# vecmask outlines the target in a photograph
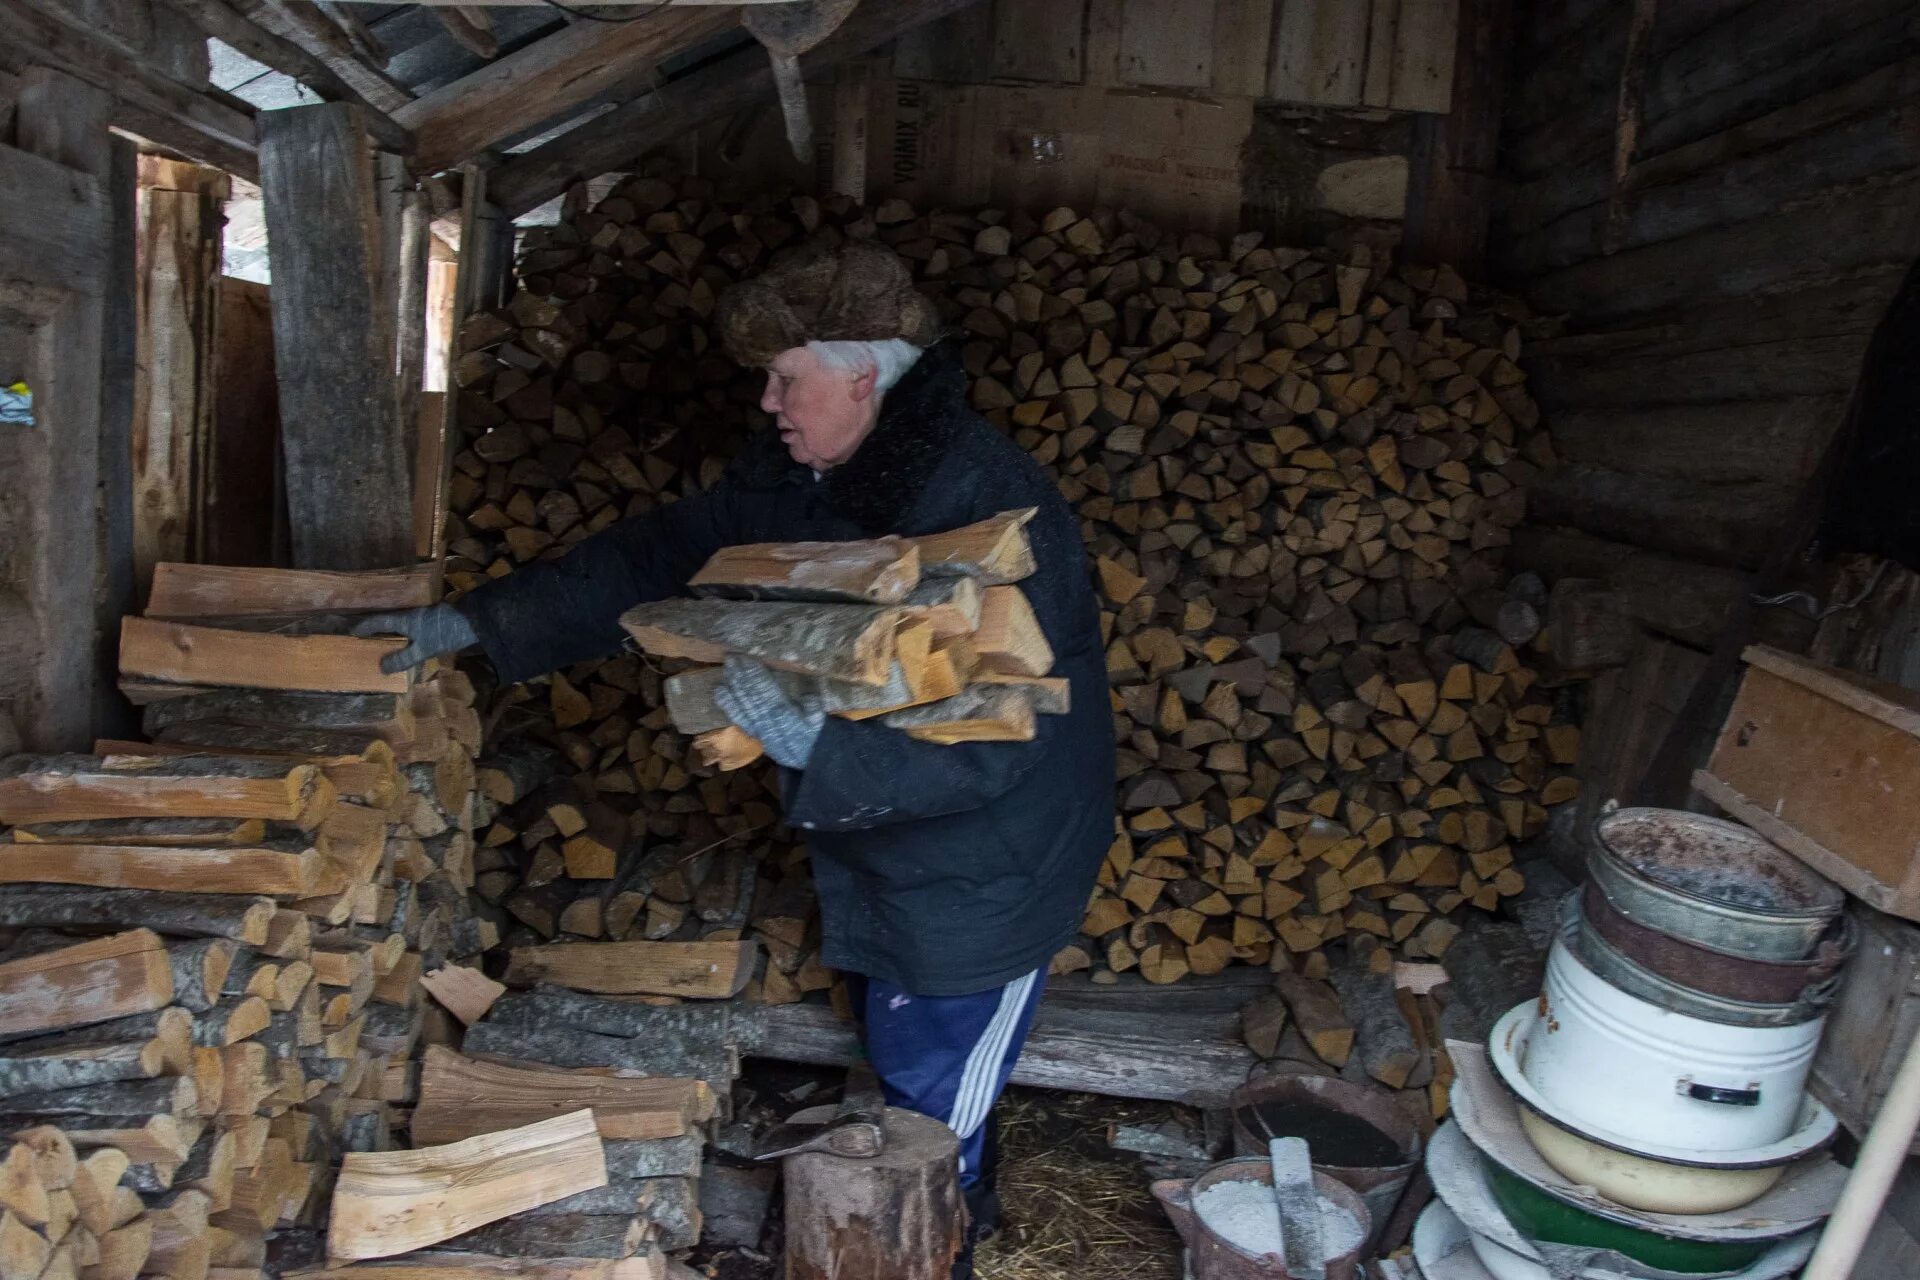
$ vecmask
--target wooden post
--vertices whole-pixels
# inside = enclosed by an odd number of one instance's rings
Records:
[[[102,282],[103,321],[100,444],[101,588],[95,610],[97,636],[116,636],[120,618],[139,608],[134,585],[132,434],[135,408],[138,326],[139,146],[127,138],[109,136],[110,158],[104,195],[107,203],[109,246]],[[99,736],[134,737],[138,717],[117,688],[117,652],[112,644],[100,644],[96,659],[94,732]]]
[[[913,1112],[888,1107],[885,1113],[885,1150],[871,1159],[852,1159],[814,1151],[789,1157],[782,1163],[785,1190],[786,1276],[795,1280],[946,1280],[962,1245],[965,1217],[958,1176],[958,1139],[944,1124]],[[823,1119],[833,1109],[820,1108]]]
[[[372,147],[358,107],[327,103],[261,114],[262,187],[269,235],[275,346],[294,567],[360,569],[396,566],[410,560],[412,538],[410,462],[405,450],[412,424],[401,420],[396,388],[395,324],[388,290]]]
[[[223,217],[221,204],[229,193],[230,179],[221,171],[147,155],[139,160],[138,314],[131,449],[133,588],[136,599],[144,597],[156,562],[198,559],[205,476],[205,452],[212,407],[211,358],[216,344],[214,286],[220,270]]]
[[[1513,0],[1460,0],[1450,112],[1445,115],[1415,114],[1406,217],[1403,226],[1402,253],[1411,261],[1450,264],[1470,278],[1483,275],[1497,151],[1513,25]]]
[[[112,165],[106,123],[111,104],[104,93],[62,73],[31,67],[21,75],[14,122],[18,151],[0,146],[0,307],[17,319],[0,329],[0,382],[25,381],[33,391],[32,424],[0,427],[0,468],[19,497],[0,542],[0,672],[0,739],[17,739],[33,750],[80,750],[93,735],[99,648],[93,589],[98,569],[103,280],[111,254],[104,192]]]

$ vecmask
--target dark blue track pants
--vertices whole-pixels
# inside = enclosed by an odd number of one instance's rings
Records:
[[[961,1139],[961,1182],[969,1189],[991,1172],[983,1167],[989,1146],[986,1128],[990,1110],[1009,1078],[1029,1030],[1047,977],[1042,969],[997,988],[960,996],[920,996],[883,981],[848,973],[849,991],[863,1017],[865,1050],[889,1105],[916,1111],[946,1123]]]

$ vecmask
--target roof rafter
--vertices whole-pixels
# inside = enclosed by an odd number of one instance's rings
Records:
[[[392,151],[404,152],[411,149],[411,137],[334,70],[303,47],[263,27],[239,13],[223,0],[173,0],[174,6],[186,14],[204,33],[225,43],[257,62],[306,85],[324,99],[356,103],[367,110],[369,127],[381,143]]]
[[[672,81],[652,95],[632,101],[567,132],[551,142],[510,159],[489,177],[489,197],[510,216],[516,217],[564,192],[573,181],[612,171],[694,127],[773,97],[776,90],[768,57],[758,46],[749,46]],[[831,37],[800,59],[803,74],[814,75],[869,51],[913,29],[971,6],[982,0],[865,0]]]
[[[416,135],[415,170],[428,174],[455,166],[503,140],[575,111],[661,58],[738,26],[738,5],[697,5],[655,9],[624,23],[582,23],[564,27],[397,110],[394,118]]]

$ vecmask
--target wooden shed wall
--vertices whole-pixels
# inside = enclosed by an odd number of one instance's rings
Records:
[[[1538,540],[1544,561],[1625,557],[1628,546],[1722,569],[1753,570],[1838,423],[1870,331],[1920,246],[1920,83],[1911,4],[1898,0],[1713,0],[1659,5],[1646,0],[1575,0],[1523,7],[1501,149],[1510,186],[1494,222],[1494,274],[1544,310],[1568,315],[1566,336],[1535,346],[1531,374],[1564,466],[1532,494],[1532,519],[1611,544],[1611,550],[1563,538]]]
[[[913,32],[813,88],[817,156],[798,164],[788,155],[776,112],[764,110],[750,127],[707,132],[696,140],[703,172],[748,186],[779,178],[825,186],[854,178],[868,199],[1025,208],[1121,206],[1181,229],[1229,234],[1251,225],[1291,240],[1350,223],[1375,224],[1392,240],[1407,208],[1417,119],[1444,116],[1453,101],[1460,0],[1378,0],[1292,5],[1273,0],[985,0]]]

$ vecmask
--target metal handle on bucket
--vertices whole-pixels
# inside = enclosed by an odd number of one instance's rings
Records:
[[[1757,1085],[1751,1085],[1746,1088],[1733,1088],[1701,1084],[1684,1077],[1677,1082],[1678,1091],[1691,1098],[1705,1102],[1728,1105],[1754,1107],[1761,1103],[1761,1091]]]

